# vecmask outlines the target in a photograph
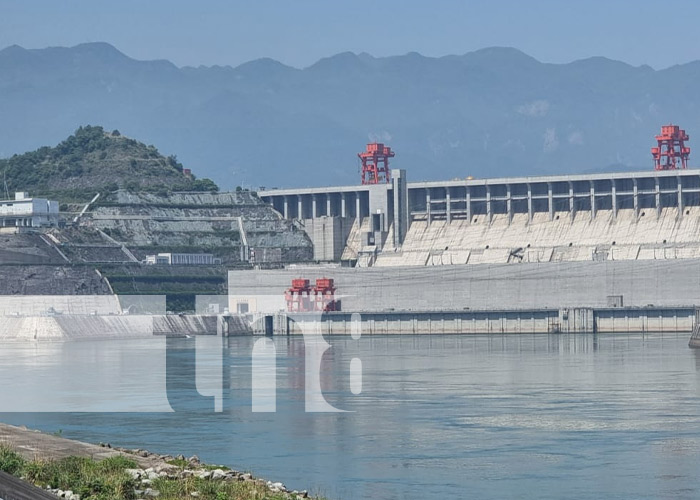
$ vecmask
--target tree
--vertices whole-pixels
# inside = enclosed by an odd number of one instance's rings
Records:
[[[192,190],[196,191],[203,191],[218,192],[219,188],[213,181],[207,178],[202,179],[198,179],[194,181]]]

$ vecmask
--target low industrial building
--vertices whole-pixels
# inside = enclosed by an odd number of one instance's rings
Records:
[[[14,200],[4,200],[0,201],[0,227],[29,227],[33,228],[58,226],[59,218],[59,202],[41,198],[32,198],[25,192],[16,192]]]
[[[146,258],[146,265],[221,265],[221,258],[216,258],[211,254],[174,253],[160,253],[156,255],[148,255]]]

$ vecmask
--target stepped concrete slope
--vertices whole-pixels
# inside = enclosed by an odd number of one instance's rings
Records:
[[[111,245],[112,251],[119,250],[117,257],[126,260],[120,247],[127,248],[137,259],[142,260],[149,254],[165,251],[169,248],[182,249],[200,248],[204,251],[214,253],[225,264],[234,264],[249,260],[253,254],[255,263],[266,262],[272,263],[306,261],[312,259],[312,246],[307,236],[250,192],[214,193],[174,193],[164,196],[146,193],[130,193],[126,191],[118,191],[105,197],[87,214],[83,223],[89,227],[98,229],[102,234],[102,246]],[[66,237],[65,243],[69,255],[76,255],[76,248],[80,248],[84,255],[94,250],[89,243],[86,247]],[[100,254],[107,253],[100,249]]]
[[[516,214],[510,221],[506,215],[496,215],[490,223],[486,218],[476,222],[463,220],[443,221],[414,221],[399,252],[381,253],[377,258],[376,266],[404,265],[416,263],[432,265],[527,262],[700,258],[700,207],[688,207],[680,217],[677,208],[662,208],[658,217],[655,212],[637,217],[633,210],[620,210],[615,218],[610,210],[599,211],[594,220],[586,212],[573,215],[567,212],[557,212],[551,222],[547,214],[536,214],[529,221],[527,214]]]

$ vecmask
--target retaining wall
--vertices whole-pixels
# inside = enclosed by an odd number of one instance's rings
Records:
[[[588,308],[606,308],[615,300],[625,307],[661,307],[700,306],[700,259],[664,260],[460,265],[431,267],[417,266],[382,268],[348,268],[306,267],[269,271],[229,271],[230,310],[235,312],[242,302],[246,302],[251,312],[273,313],[285,309],[284,292],[295,278],[315,279],[323,277],[334,278],[342,310],[368,312],[417,311],[494,310]]]
[[[350,313],[326,313],[322,317],[296,314],[282,314],[275,317],[275,335],[301,334],[305,331],[319,331],[325,335],[350,335],[358,331],[363,335],[420,334],[511,334],[534,333],[631,333],[654,332],[691,332],[695,322],[695,308],[639,309],[632,308],[616,309],[575,309],[550,310],[468,311],[359,313],[354,315]]]

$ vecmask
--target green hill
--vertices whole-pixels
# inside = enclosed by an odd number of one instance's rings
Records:
[[[43,147],[35,151],[13,156],[8,159],[0,160],[0,170],[9,191],[26,191],[35,196],[45,195],[63,201],[87,201],[96,193],[126,189],[130,191],[148,191],[163,194],[174,191],[218,191],[218,186],[210,179],[197,179],[192,175],[186,175],[183,167],[174,156],[165,157],[154,147],[121,135],[118,131],[107,132],[100,126],[86,126],[80,128],[71,136],[54,147]]]

